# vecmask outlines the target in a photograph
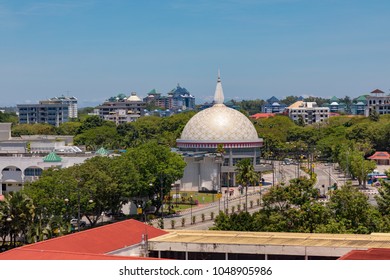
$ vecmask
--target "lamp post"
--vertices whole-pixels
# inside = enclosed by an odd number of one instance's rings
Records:
[[[81,213],[81,208],[80,204],[81,206],[80,199],[80,190],[78,187],[78,216],[77,223],[78,231],[80,231],[80,227]]]
[[[178,191],[179,185],[176,185],[176,209],[178,206]]]
[[[69,199],[67,198],[64,199],[64,200],[66,207],[66,222],[69,223],[69,219],[68,208]]]
[[[192,205],[193,197],[191,194],[190,199],[190,214],[191,224],[193,224],[192,217]]]
[[[171,185],[171,188],[168,199],[169,199],[169,209],[168,213],[171,214],[171,204],[172,200],[171,193],[172,189],[175,185],[173,182]]]

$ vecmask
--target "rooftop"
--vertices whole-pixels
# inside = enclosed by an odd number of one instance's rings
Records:
[[[277,245],[288,246],[303,246],[326,247],[345,247],[357,249],[358,248],[390,248],[390,234],[384,233],[373,233],[368,235],[358,234],[330,234],[308,233],[295,233],[273,232],[248,232],[226,231],[210,231],[188,230],[169,230],[169,234],[158,236],[149,242],[191,243],[210,244],[230,244],[253,245],[268,245],[273,246]]]
[[[0,260],[13,259],[113,259],[108,254],[120,249],[141,243],[143,234],[147,234],[149,238],[153,238],[167,233],[168,232],[144,224],[144,223],[134,220],[127,220],[118,222],[58,237],[13,249],[0,254]]]

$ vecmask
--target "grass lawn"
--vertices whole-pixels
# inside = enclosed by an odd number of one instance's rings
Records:
[[[178,211],[180,211],[192,207],[188,204],[179,204],[182,200],[182,198],[185,198],[185,202],[189,203],[188,202],[190,197],[192,196],[193,201],[198,201],[198,204],[205,204],[218,201],[216,194],[204,193],[193,192],[185,191],[180,191],[177,193],[175,192],[177,191],[171,191],[170,196],[173,197],[171,203],[172,206],[173,204],[173,210]],[[176,195],[177,194],[181,195],[177,199],[178,203],[176,208]],[[193,205],[194,208],[197,205]]]

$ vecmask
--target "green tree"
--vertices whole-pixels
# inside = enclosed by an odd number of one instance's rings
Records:
[[[97,127],[91,128],[78,135],[74,137],[74,143],[77,145],[85,145],[87,150],[96,150],[101,147],[112,149],[117,149],[121,147],[120,140],[115,127],[107,126],[101,126]]]
[[[374,109],[370,111],[369,115],[369,119],[374,122],[378,122],[380,118],[380,117],[379,113],[375,110]]]
[[[80,128],[81,124],[81,122],[67,122],[60,124],[58,128],[57,129],[57,133],[60,135],[76,135]]]
[[[237,183],[242,185],[245,189],[245,211],[247,211],[248,205],[248,186],[251,185],[255,185],[259,180],[259,175],[254,169],[253,163],[252,163],[251,159],[247,158],[239,161],[236,165],[236,179]]]
[[[375,231],[382,231],[382,225],[383,221],[381,220],[379,212],[373,206],[369,204],[367,196],[362,193],[350,184],[348,184],[332,192],[328,205],[329,209],[332,211],[334,220],[343,225],[347,232],[365,234]]]
[[[35,208],[33,203],[31,199],[22,192],[12,192],[8,193],[4,196],[4,201],[0,201],[0,215],[1,223],[5,228],[1,230],[3,239],[3,246],[4,244],[4,234],[9,235],[10,237],[10,245],[16,248],[19,236],[21,240],[26,240],[26,236],[27,232],[33,223],[35,212]]]
[[[171,152],[170,148],[164,145],[161,145],[154,141],[151,141],[134,148],[129,149],[124,156],[133,161],[139,176],[138,187],[131,189],[131,196],[146,197],[146,199],[151,201],[156,208],[156,213],[161,208],[163,198],[170,193],[171,187],[172,184],[183,176],[185,166],[185,162],[179,154]]]
[[[13,125],[17,124],[18,120],[18,116],[13,112],[0,112],[0,123],[12,123]]]
[[[288,106],[289,106],[297,101],[298,101],[298,97],[296,96],[290,96],[292,95],[285,97],[284,99],[280,100],[280,102],[287,105]]]
[[[390,183],[389,183],[385,181],[381,181],[381,185],[378,189],[378,194],[375,198],[377,203],[379,212],[384,216],[390,217]]]
[[[11,132],[13,137],[19,137],[22,135],[56,135],[56,130],[55,126],[49,124],[45,124],[38,123],[34,124],[21,124],[13,126]]]

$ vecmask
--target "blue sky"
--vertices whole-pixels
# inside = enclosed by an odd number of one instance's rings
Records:
[[[274,95],[280,99],[288,95],[308,95],[326,97],[346,95],[356,97],[378,88],[388,93],[390,88],[389,76],[390,66],[390,1],[328,0],[105,0],[16,0],[0,0],[0,106],[9,106],[21,103],[32,102],[64,94],[78,97],[81,106],[101,104],[108,97],[121,93],[128,95],[133,91],[143,98],[153,88],[165,94],[179,83],[195,96],[198,104],[208,100],[214,94],[217,72],[220,67],[225,98],[244,99],[266,99]]]

